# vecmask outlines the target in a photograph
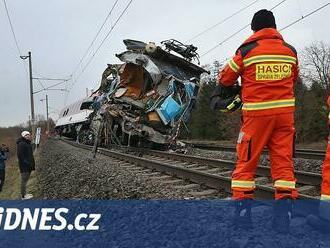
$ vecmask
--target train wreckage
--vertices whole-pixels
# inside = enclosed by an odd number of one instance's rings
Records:
[[[201,74],[208,72],[191,61],[198,60],[197,48],[192,45],[185,45],[175,40],[162,41],[163,48],[152,43],[148,43],[132,40],[124,40],[126,51],[115,56],[124,63],[118,64],[109,64],[102,75],[100,87],[89,97],[81,100],[63,109],[57,122],[56,129],[62,135],[77,139],[79,143],[92,144],[100,143],[105,146],[112,144],[133,146],[165,148],[175,144],[180,131],[180,127],[188,122],[199,90]]]

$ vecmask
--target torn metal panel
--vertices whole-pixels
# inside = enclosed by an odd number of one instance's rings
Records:
[[[155,84],[158,84],[161,79],[162,75],[160,74],[162,73],[160,70],[151,59],[147,56],[143,54],[131,51],[127,51],[120,54],[116,55],[120,60],[126,63],[131,63],[133,64],[142,66],[149,74]]]
[[[129,39],[125,39],[124,41],[123,39],[123,43],[126,45],[126,49],[129,50],[142,52],[145,48],[147,44],[143,42]]]
[[[93,113],[90,117],[90,124],[88,130],[83,126],[79,128],[78,135],[85,138],[86,142],[90,142],[91,137],[105,145],[114,144],[133,146],[148,146],[167,147],[175,142],[181,126],[189,121],[191,112],[198,94],[200,75],[208,71],[191,62],[194,58],[198,59],[197,48],[191,45],[186,45],[174,40],[164,41],[165,49],[152,43],[147,43],[131,40],[124,40],[127,50],[116,55],[123,63],[119,64],[108,64],[102,75],[100,87],[83,105],[93,109]],[[93,103],[89,104],[91,98]]]
[[[107,118],[112,118],[112,125],[106,133],[112,133],[121,144],[128,145],[136,145],[142,142],[148,142],[165,145],[170,144],[175,140],[178,134],[181,123],[188,123],[198,92],[200,75],[207,71],[191,62],[192,58],[197,55],[195,46],[187,46],[172,40],[166,43],[166,51],[152,43],[147,44],[143,42],[131,40],[124,40],[127,49],[128,50],[116,55],[125,64],[119,65],[108,65],[102,76],[101,85],[99,92],[100,96],[96,98],[94,106],[96,112],[108,113]],[[172,48],[183,56],[178,56],[168,51]]]

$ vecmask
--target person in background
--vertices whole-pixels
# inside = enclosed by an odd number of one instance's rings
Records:
[[[27,184],[30,177],[31,172],[36,169],[35,168],[35,162],[33,154],[33,151],[31,143],[31,139],[32,139],[30,134],[28,131],[24,131],[21,133],[21,137],[17,140],[17,154],[21,176],[21,196],[23,200],[32,198],[34,196],[31,194],[27,194],[26,191]]]
[[[324,159],[322,167],[322,179],[320,200],[319,212],[319,216],[312,215],[308,216],[307,220],[308,224],[309,224],[317,229],[324,231],[330,232],[330,135],[328,138],[328,142],[325,159]],[[329,94],[327,101],[328,109],[330,109],[330,96]],[[330,127],[330,112],[328,115],[328,127]],[[330,72],[328,75],[329,81],[330,79]]]
[[[2,190],[2,188],[4,184],[5,178],[5,161],[7,160],[8,156],[9,149],[8,148],[5,144],[2,144],[0,148],[0,193]]]

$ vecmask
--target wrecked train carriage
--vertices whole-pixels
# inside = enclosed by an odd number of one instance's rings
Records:
[[[191,111],[198,93],[200,76],[207,71],[200,67],[190,62],[191,57],[183,58],[166,51],[152,43],[147,44],[142,42],[130,40],[123,40],[128,51],[115,55],[124,63],[109,65],[102,75],[101,85],[98,91],[98,96],[93,105],[96,113],[92,122],[92,129],[96,131],[101,138],[101,142],[105,145],[112,143],[123,145],[142,146],[155,145],[164,147],[175,143],[177,137],[181,126],[188,122],[190,117]]]
[[[59,118],[56,123],[55,130],[59,135],[74,139],[76,139],[78,133],[82,134],[89,130],[91,117],[94,111],[88,108],[92,102],[92,98],[84,98],[80,100],[67,106],[61,110],[59,114]]]

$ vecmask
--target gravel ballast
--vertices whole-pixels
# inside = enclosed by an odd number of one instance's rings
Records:
[[[91,152],[83,149],[77,148],[58,140],[49,139],[43,146],[40,156],[40,162],[38,166],[38,180],[42,198],[49,199],[191,199],[197,197],[191,197],[191,190],[182,188],[178,190],[177,185],[163,184],[153,178],[141,174],[138,169],[133,169],[122,165],[120,161],[98,154],[96,159],[91,159]],[[208,197],[210,199],[227,197],[221,191],[219,194]],[[190,183],[184,182],[183,185]]]
[[[189,149],[188,154],[191,155],[205,157],[217,159],[222,159],[232,161],[236,161],[237,157],[236,153],[224,151],[216,151],[200,149],[196,148],[191,148],[193,149]],[[322,161],[318,160],[309,159],[295,158],[294,161],[294,166],[296,170],[310,172],[317,173],[321,173],[321,171]],[[262,155],[260,158],[259,164],[265,166],[270,166],[270,162],[268,156],[269,155]]]
[[[185,247],[189,244],[194,243],[189,247],[211,247],[206,244],[213,243],[215,247],[329,247],[329,236],[321,235],[308,226],[305,218],[295,218],[291,220],[290,234],[278,234],[273,231],[270,224],[271,216],[271,208],[267,205],[255,205],[252,211],[253,228],[239,231],[233,226],[234,205],[229,201],[225,203],[218,201],[140,201],[125,201],[127,206],[120,209],[122,213],[120,218],[113,214],[120,211],[109,211],[111,219],[111,227],[117,225],[116,231],[112,235],[104,234],[109,241],[108,245],[119,248],[119,244],[129,247],[133,241],[142,240],[155,236],[156,245],[150,245],[150,247]],[[116,160],[99,154],[96,160],[91,160],[91,152],[70,145],[61,141],[50,139],[43,145],[37,169],[42,198],[49,199],[186,199],[189,191],[176,189],[171,185],[165,185],[140,174]],[[208,154],[216,158],[234,159],[235,154],[223,153],[223,157],[218,156],[220,152],[212,152]],[[130,218],[135,212],[145,208],[146,204],[154,205],[143,214],[139,212],[134,219]],[[195,149],[194,155],[207,156],[207,152]],[[132,232],[127,231],[126,224],[128,223],[137,228]],[[157,222],[159,218],[165,218],[167,227]],[[140,246],[136,245],[135,247],[149,247],[142,242]],[[170,204],[179,204],[175,208]],[[172,217],[168,223],[168,216]],[[134,204],[138,205],[132,208]]]
[[[190,199],[199,197],[191,197],[191,189],[170,184],[163,184],[149,176],[144,175],[134,168],[123,166],[120,161],[98,154],[96,159],[91,159],[91,152],[83,149],[77,148],[58,140],[50,139],[43,146],[40,155],[40,161],[38,165],[38,176],[39,186],[41,193],[41,198],[50,199]],[[231,152],[211,151],[193,148],[187,153],[197,156],[229,160],[236,161],[236,154]],[[320,173],[322,161],[303,159],[295,159],[295,168],[298,170]],[[270,166],[268,156],[262,156],[260,160],[261,165]],[[219,192],[219,194],[207,197],[209,199],[226,198],[226,194]],[[182,184],[189,184],[189,181]],[[175,180],[173,178],[168,180]]]

